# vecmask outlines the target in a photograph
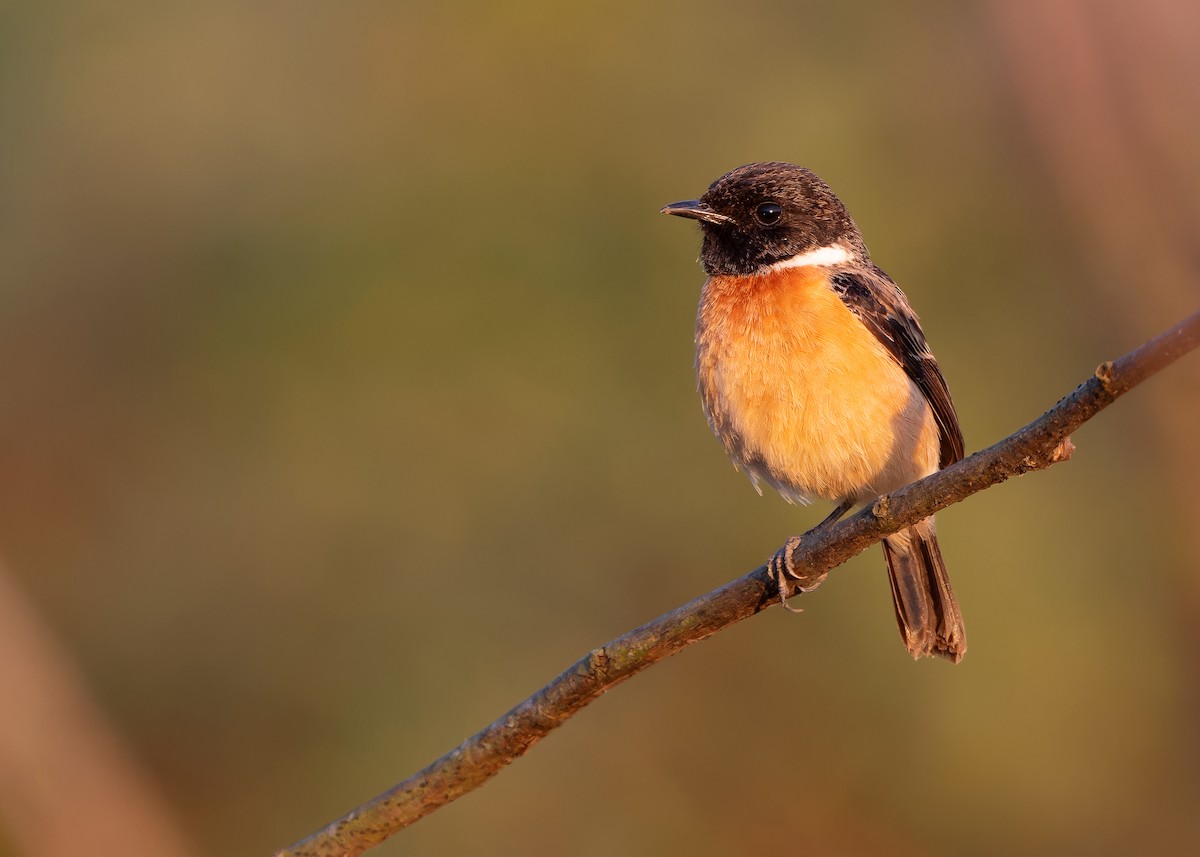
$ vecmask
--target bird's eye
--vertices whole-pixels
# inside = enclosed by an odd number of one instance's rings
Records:
[[[755,211],[755,217],[760,224],[767,225],[772,225],[778,222],[782,216],[783,210],[781,206],[775,203],[768,203],[759,204]]]

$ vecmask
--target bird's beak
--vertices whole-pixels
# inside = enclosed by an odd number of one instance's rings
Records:
[[[732,218],[714,211],[705,203],[699,200],[686,200],[667,205],[661,209],[661,213],[693,219],[714,224],[722,224],[732,222]]]

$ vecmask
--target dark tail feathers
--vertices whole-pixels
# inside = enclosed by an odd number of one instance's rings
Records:
[[[963,621],[938,544],[934,527],[934,519],[930,517],[883,540],[883,545],[893,596],[896,616],[903,641],[914,658],[937,655],[957,663],[965,655],[967,648]]]

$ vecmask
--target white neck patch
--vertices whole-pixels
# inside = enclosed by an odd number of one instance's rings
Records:
[[[845,263],[851,260],[851,252],[841,245],[829,245],[810,250],[772,264],[767,267],[766,271],[777,271],[792,268],[815,266],[820,267],[827,267]]]

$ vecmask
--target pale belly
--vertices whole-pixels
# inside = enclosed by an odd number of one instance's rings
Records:
[[[793,276],[790,282],[758,294],[739,294],[735,302],[710,293],[714,280],[706,286],[697,332],[697,371],[708,419],[736,465],[755,481],[770,484],[789,500],[806,503],[813,498],[862,501],[902,486],[937,469],[939,447],[937,426],[924,396],[871,333],[828,288]]]

